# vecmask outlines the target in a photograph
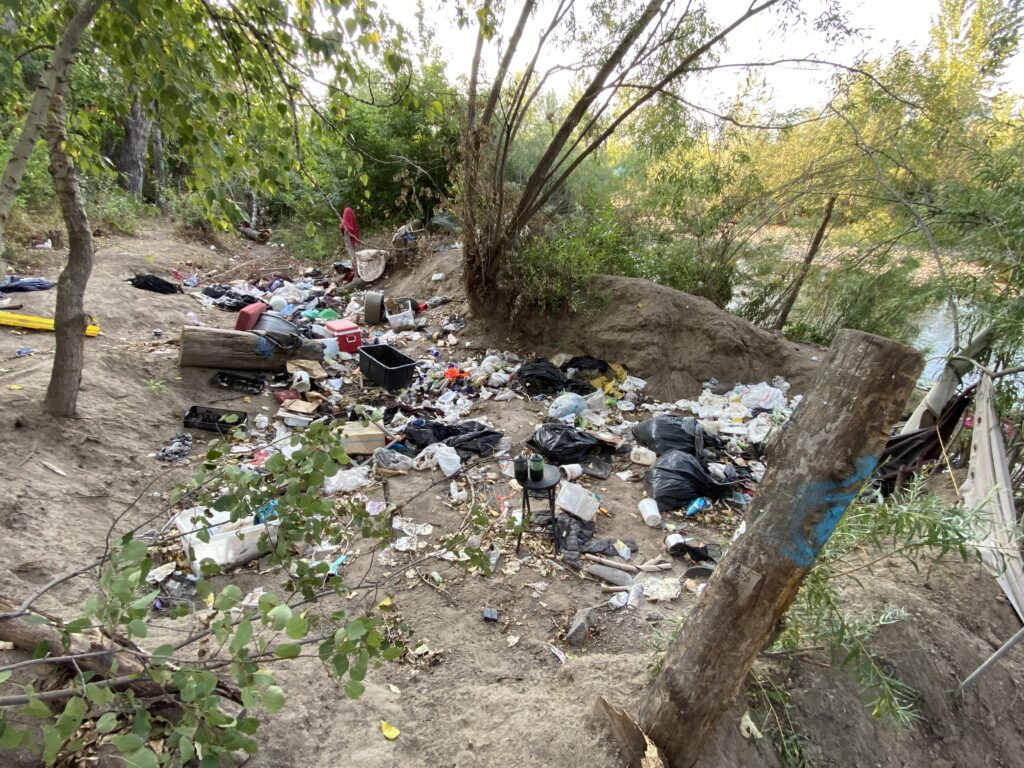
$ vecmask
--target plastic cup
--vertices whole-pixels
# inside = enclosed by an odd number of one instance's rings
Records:
[[[651,527],[658,527],[662,521],[661,515],[655,500],[651,498],[645,498],[639,502],[639,510],[645,524]]]

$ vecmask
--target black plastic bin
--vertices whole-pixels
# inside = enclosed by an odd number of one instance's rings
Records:
[[[247,418],[247,412],[241,411],[194,405],[189,408],[184,418],[184,424],[185,428],[210,431],[225,434],[235,427],[243,425]],[[235,416],[234,419],[225,420],[225,417]]]
[[[415,373],[416,364],[414,360],[388,344],[378,344],[374,345],[364,345],[359,348],[360,370],[363,376],[378,385],[390,390],[395,390],[407,387],[411,384]]]

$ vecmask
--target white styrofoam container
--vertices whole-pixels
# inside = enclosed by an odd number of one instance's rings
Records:
[[[204,507],[193,507],[181,511],[171,520],[182,536],[182,545],[196,575],[200,575],[200,563],[207,557],[223,567],[245,563],[260,556],[258,542],[265,531],[269,535],[271,542],[275,542],[279,521],[271,520],[264,524],[252,524],[245,520],[230,522],[230,513],[211,510]],[[197,533],[208,525],[209,543],[199,540]],[[190,549],[195,556],[190,556]]]

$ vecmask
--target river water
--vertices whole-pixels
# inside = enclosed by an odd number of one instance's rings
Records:
[[[919,318],[921,331],[912,345],[924,353],[926,360],[924,370],[920,380],[924,383],[930,382],[937,378],[944,366],[953,342],[953,323],[947,304],[943,304],[922,314]]]

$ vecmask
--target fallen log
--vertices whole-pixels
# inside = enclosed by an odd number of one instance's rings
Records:
[[[163,694],[163,689],[144,675],[146,668],[138,653],[114,643],[94,629],[88,634],[71,634],[68,647],[64,645],[61,633],[52,627],[44,624],[32,624],[21,618],[0,620],[0,640],[12,643],[17,649],[33,655],[45,642],[52,659],[42,658],[37,662],[58,664],[74,672],[91,672],[102,677],[109,677],[114,664],[119,677],[139,675],[140,679],[127,683],[138,695],[149,696]],[[17,612],[17,605],[0,596],[0,613]]]
[[[188,326],[181,331],[179,367],[219,368],[233,370],[284,371],[288,360],[295,359],[320,360],[323,356],[322,342],[303,339],[295,350],[287,350],[274,344],[266,338],[251,332]]]
[[[104,679],[114,687],[131,689],[138,697],[165,697],[173,687],[165,687],[153,681],[147,674],[146,654],[138,649],[121,645],[93,629],[85,633],[69,634],[69,643],[65,645],[62,634],[52,626],[32,623],[21,617],[0,620],[0,641],[12,643],[18,650],[35,655],[44,645],[49,650],[45,657],[20,664],[26,666],[34,663],[58,665],[74,673],[94,673],[95,680]],[[227,699],[241,704],[241,694],[234,684],[218,679],[216,690]],[[17,614],[20,608],[7,598],[0,596],[0,614]],[[65,698],[64,691],[53,691],[39,696],[47,700]],[[52,616],[33,609],[33,613],[55,620]],[[8,703],[0,698],[0,704]]]

